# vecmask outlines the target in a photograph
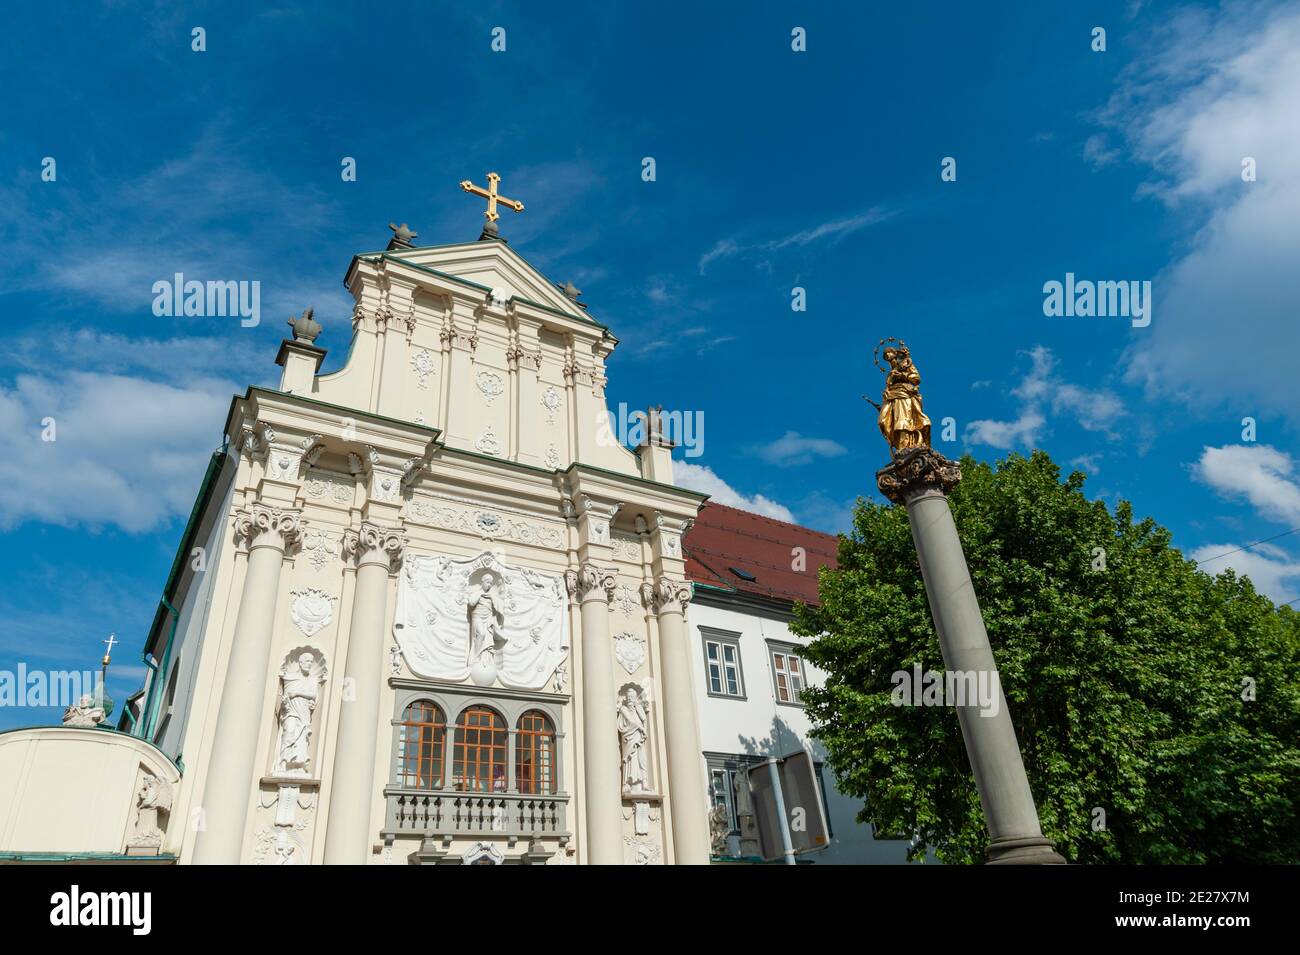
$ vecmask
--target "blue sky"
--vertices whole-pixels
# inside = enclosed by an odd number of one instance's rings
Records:
[[[862,395],[880,392],[870,350],[883,335],[906,338],[921,370],[928,414],[955,418],[956,438],[937,447],[990,460],[1036,446],[1089,473],[1089,492],[1156,518],[1199,560],[1300,527],[1296,302],[1300,297],[1300,5],[1125,2],[1077,4],[720,4],[716,5],[320,4],[310,14],[274,4],[139,4],[29,5],[6,21],[0,79],[10,93],[0,105],[0,430],[7,447],[0,464],[0,669],[93,667],[110,630],[122,638],[109,688],[119,703],[143,676],[138,653],[231,393],[279,381],[273,360],[288,315],[314,303],[333,370],[345,352],[350,301],[340,282],[352,253],[384,247],[389,221],[409,221],[426,245],[477,238],[482,208],[455,185],[495,169],[527,212],[502,214],[510,244],[555,281],[572,280],[622,342],[610,363],[609,403],[704,412],[705,450],[679,476],[726,502],[835,531],[888,455]],[[153,316],[151,284],[180,270],[192,277],[261,281],[263,323]],[[1153,282],[1152,324],[1138,329],[1127,318],[1045,317],[1043,285],[1070,272],[1082,279]],[[1280,602],[1300,597],[1300,533],[1206,564],[1237,567]],[[55,712],[0,708],[0,728],[55,718]],[[206,29],[206,52],[191,51],[191,28]],[[956,158],[956,181],[940,180],[942,158]],[[342,158],[356,158],[357,181],[341,180]],[[40,440],[44,417],[56,418],[57,441]],[[807,311],[791,311],[793,287],[806,289]],[[807,51],[791,50],[792,28],[806,29]],[[56,159],[56,181],[41,181],[43,158]],[[642,181],[642,158],[656,159],[656,181]],[[1242,158],[1255,159],[1257,180],[1242,181]],[[505,28],[506,51],[491,50],[493,28]],[[1106,51],[1091,50],[1096,26],[1106,28]],[[1243,441],[1243,417],[1255,419],[1255,441]]]

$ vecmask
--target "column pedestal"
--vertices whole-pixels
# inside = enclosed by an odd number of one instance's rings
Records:
[[[960,467],[926,446],[902,453],[877,473],[878,487],[892,502],[905,504],[946,669],[964,673],[996,675],[996,665],[946,495],[961,479]],[[986,717],[977,703],[955,707],[991,839],[985,855],[989,864],[1064,864],[1043,834],[1000,681],[988,677],[988,685],[996,690],[996,715]]]

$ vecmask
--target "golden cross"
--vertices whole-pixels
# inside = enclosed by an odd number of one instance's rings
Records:
[[[518,212],[524,211],[524,203],[498,195],[497,188],[501,178],[496,172],[487,173],[488,186],[487,190],[475,185],[469,180],[460,181],[461,188],[468,193],[488,199],[488,206],[485,216],[489,222],[495,222],[500,218],[496,210],[498,202]]]

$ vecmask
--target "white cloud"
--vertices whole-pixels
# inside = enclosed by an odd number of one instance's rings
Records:
[[[781,438],[755,449],[758,456],[768,463],[780,467],[788,467],[810,463],[817,458],[841,456],[848,452],[846,448],[834,440],[804,436],[794,431],[787,431]]]
[[[1196,476],[1226,496],[1244,498],[1265,518],[1290,525],[1300,525],[1300,485],[1293,476],[1297,470],[1290,455],[1267,445],[1228,445],[1221,447],[1205,447],[1193,470]]]
[[[699,273],[703,275],[710,264],[719,259],[755,253],[769,253],[793,247],[803,247],[822,240],[837,241],[862,229],[891,218],[895,212],[881,207],[875,207],[845,218],[830,221],[771,240],[747,244],[743,244],[731,238],[720,240],[707,252],[702,255],[699,261]]]
[[[736,254],[740,247],[734,240],[728,239],[718,240],[710,250],[702,255],[699,261],[699,272],[702,276],[710,264],[715,260]]]
[[[1290,413],[1295,399],[1294,348],[1283,347],[1296,341],[1295,302],[1300,299],[1300,230],[1300,126],[1294,115],[1300,98],[1300,6],[1292,3],[1271,10],[1255,5],[1230,4],[1217,11],[1187,10],[1156,26],[1141,59],[1123,73],[1120,86],[1101,115],[1101,122],[1124,133],[1137,159],[1153,168],[1157,177],[1143,190],[1188,216],[1189,250],[1156,278],[1157,317],[1126,356],[1127,376],[1155,394],[1170,394],[1201,406],[1227,402],[1260,412]],[[1249,156],[1257,163],[1257,182],[1242,181],[1242,161]]]
[[[1003,450],[1009,450],[1020,446],[1031,447],[1037,444],[1040,435],[1046,423],[1045,417],[1035,408],[1026,408],[1016,419],[1009,421],[983,420],[973,421],[967,425],[964,437],[967,442],[986,445]]]
[[[1198,548],[1187,556],[1200,564],[1199,569],[1214,576],[1231,567],[1239,576],[1249,577],[1257,590],[1279,604],[1288,603],[1300,596],[1300,562],[1280,548],[1269,544],[1258,544],[1248,550],[1239,550],[1240,545],[1226,544],[1214,544]]]
[[[146,531],[190,510],[209,454],[221,444],[220,428],[236,385],[212,375],[221,365],[220,350],[196,348],[193,340],[143,342],[140,353],[132,359],[128,339],[86,333],[90,338],[75,336],[63,346],[74,351],[101,346],[104,367],[126,369],[144,361],[157,361],[162,375],[139,376],[120,371],[70,372],[37,368],[0,382],[0,433],[10,436],[5,455],[0,458],[0,529],[29,520],[64,525],[117,526],[128,532]],[[55,441],[43,440],[44,420],[52,417]]]
[[[1103,433],[1112,439],[1116,437],[1113,427],[1127,412],[1122,400],[1111,391],[1104,389],[1087,389],[1065,381],[1055,374],[1056,361],[1050,349],[1040,345],[1030,350],[1031,369],[1010,394],[1021,402],[1017,418],[1003,421],[986,419],[972,421],[966,426],[964,438],[967,442],[988,445],[1005,451],[1020,446],[1031,447],[1038,443],[1044,433],[1047,423],[1046,411],[1069,417],[1085,430]]]
[[[1083,149],[1083,156],[1086,161],[1095,168],[1100,168],[1110,165],[1118,159],[1120,154],[1119,150],[1108,146],[1105,134],[1093,134],[1085,141]]]
[[[1095,475],[1100,471],[1098,463],[1101,455],[1094,453],[1077,456],[1069,462],[1071,467]]]
[[[735,490],[709,467],[680,460],[673,462],[674,478],[678,486],[708,494],[712,500],[718,503],[787,522],[796,523],[792,512],[786,507],[760,494],[747,496]]]
[[[9,268],[5,285],[16,290],[36,289],[159,321],[152,316],[153,283],[183,272],[188,279],[259,281],[263,322],[272,317],[282,321],[308,304],[351,310],[351,300],[338,283],[338,265],[305,266],[303,257],[283,256],[286,222],[297,236],[307,235],[336,218],[333,201],[316,185],[286,182],[263,167],[244,161],[257,134],[222,117],[212,118],[185,154],[165,159],[129,179],[103,179],[87,169],[77,190],[59,190],[53,208],[30,198],[39,191],[22,183],[0,188],[0,255],[8,262],[35,262],[33,268]]]

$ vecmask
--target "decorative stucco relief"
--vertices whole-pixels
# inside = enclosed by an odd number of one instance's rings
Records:
[[[625,537],[615,533],[611,538],[612,555],[616,559],[640,564],[642,556],[640,542],[635,538]]]
[[[556,527],[518,520],[491,510],[440,503],[433,500],[416,500],[408,507],[408,519],[418,523],[425,523],[439,528],[474,534],[488,541],[503,539],[559,550],[564,544],[564,534]]]
[[[313,636],[333,621],[333,609],[336,598],[317,588],[306,588],[290,593],[293,598],[290,606],[291,620],[306,637]]]
[[[427,390],[429,376],[434,374],[436,369],[436,363],[432,353],[427,349],[422,348],[412,356],[411,365],[417,376],[417,387],[422,390]]]
[[[351,477],[333,472],[313,470],[309,472],[305,488],[305,494],[309,499],[327,501],[340,505],[350,505],[353,500],[355,484]]]
[[[467,561],[424,555],[409,556],[399,582],[393,632],[408,666],[418,677],[458,682],[469,678],[483,686],[499,681],[507,687],[542,689],[568,657],[568,640],[564,585],[560,576],[506,564],[491,552]]]

